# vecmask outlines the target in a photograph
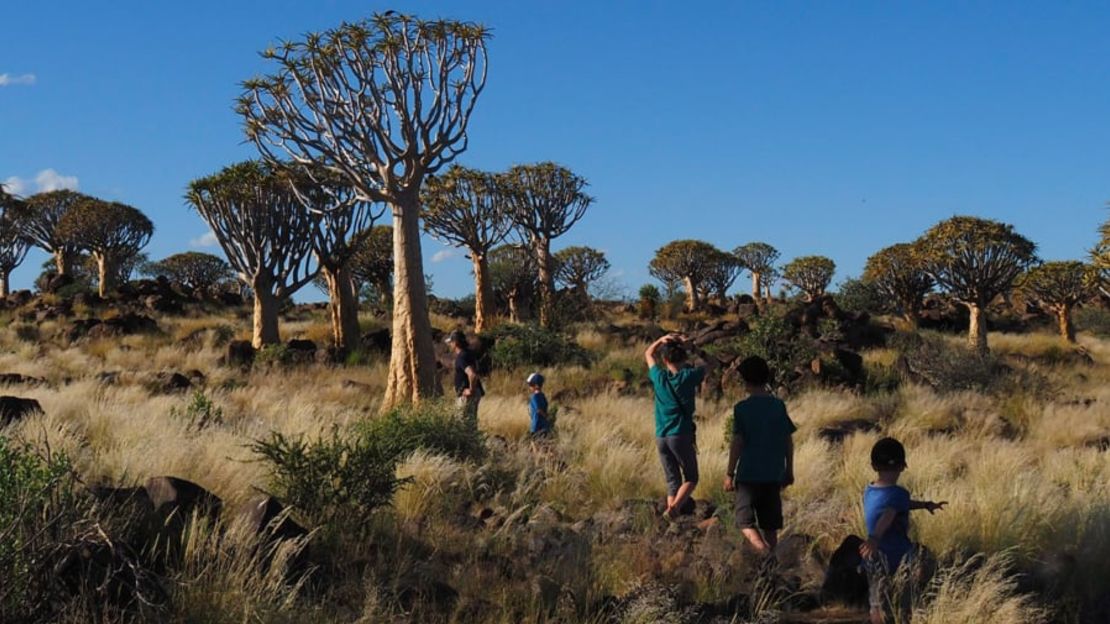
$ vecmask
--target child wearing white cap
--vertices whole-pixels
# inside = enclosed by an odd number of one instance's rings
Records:
[[[526,384],[530,387],[531,395],[529,402],[530,422],[530,434],[534,437],[541,437],[550,433],[551,425],[548,416],[548,403],[543,391],[544,378],[539,372],[535,372],[526,377]]]

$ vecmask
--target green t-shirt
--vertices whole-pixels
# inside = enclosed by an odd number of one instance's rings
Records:
[[[741,437],[744,443],[740,460],[736,469],[735,479],[739,482],[772,483],[781,483],[785,475],[788,442],[796,427],[789,417],[784,402],[770,395],[755,395],[737,403],[734,409],[733,434]]]
[[[655,414],[656,436],[661,437],[694,433],[695,428],[693,419],[696,390],[705,378],[705,367],[685,367],[672,374],[664,367],[658,364],[649,369],[649,377],[653,385],[655,397]]]

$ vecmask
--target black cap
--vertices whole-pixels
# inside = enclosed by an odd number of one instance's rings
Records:
[[[461,346],[465,346],[466,342],[466,337],[465,333],[461,330],[455,330],[449,333],[445,341],[449,344],[457,344]]]
[[[893,438],[887,437],[876,442],[871,451],[871,460],[873,468],[877,470],[889,469],[898,470],[907,468],[905,450],[902,444],[897,440]]]

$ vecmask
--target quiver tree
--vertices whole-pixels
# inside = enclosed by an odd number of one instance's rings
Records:
[[[517,323],[531,317],[532,305],[538,286],[537,274],[534,255],[525,247],[516,245],[503,245],[490,250],[490,275],[495,295],[503,302],[508,311],[509,321]]]
[[[686,239],[670,242],[657,250],[654,257],[649,264],[649,273],[664,284],[670,291],[674,284],[682,283],[686,296],[686,309],[691,312],[699,310],[701,306],[700,292],[703,284],[710,274],[716,261],[722,252],[712,245],[703,241]]]
[[[228,263],[216,255],[200,252],[190,251],[169,256],[144,268],[143,272],[153,277],[164,277],[171,282],[179,285],[191,292],[199,294],[211,294],[236,277]]]
[[[919,250],[913,244],[901,243],[884,248],[867,259],[862,278],[874,285],[887,300],[893,304],[911,328],[917,326],[924,296],[931,291],[934,285],[933,279],[925,270],[925,266]]]
[[[16,219],[20,208],[19,200],[5,192],[4,188],[0,184],[0,297],[7,297],[10,291],[10,276],[12,271],[22,263],[26,256],[30,244],[22,232]]]
[[[583,217],[593,198],[584,193],[587,181],[566,168],[551,162],[514,166],[503,176],[505,195],[513,222],[533,253],[538,274],[540,301],[540,325],[551,326],[554,310],[554,264],[550,249],[552,240],[564,234]]]
[[[794,259],[782,268],[782,278],[796,289],[802,292],[806,300],[811,302],[824,295],[835,273],[836,266],[834,261],[824,256],[805,256]]]
[[[1101,225],[1099,230],[1100,236],[1100,241],[1090,252],[1091,263],[1095,270],[1099,290],[1103,297],[1110,298],[1110,218],[1106,222]]]
[[[379,225],[371,228],[364,236],[360,236],[355,243],[355,251],[349,264],[352,275],[360,291],[364,284],[370,287],[382,304],[388,308],[392,299],[393,279],[393,227],[385,225]]]
[[[752,280],[752,294],[758,303],[763,300],[764,281],[767,281],[768,274],[772,272],[780,255],[779,251],[769,244],[761,242],[752,242],[733,249],[733,253],[742,268],[750,273]],[[769,283],[766,289],[770,292]]]
[[[360,335],[357,294],[354,279],[349,265],[358,248],[359,239],[369,234],[369,230],[383,212],[375,210],[372,203],[360,200],[352,188],[344,183],[343,178],[322,170],[312,170],[309,176],[294,169],[282,172],[312,218],[312,247],[318,261],[321,277],[327,289],[332,327],[332,341],[335,346],[352,351],[358,347]]]
[[[382,409],[440,394],[423,269],[419,222],[421,185],[426,177],[453,160],[467,148],[467,126],[477,98],[485,86],[487,29],[477,24],[446,20],[427,21],[391,12],[357,23],[345,23],[327,32],[309,34],[301,42],[286,42],[262,53],[277,68],[273,74],[245,82],[238,109],[245,119],[245,132],[267,161],[276,163],[288,159],[305,170],[322,169],[342,177],[362,201],[387,203],[391,207],[394,230],[394,278],[392,352]]]
[[[941,222],[931,228],[915,243],[922,255],[927,271],[939,286],[968,308],[970,315],[968,340],[970,345],[980,353],[987,353],[988,347],[984,316],[985,307],[1000,295],[1010,290],[1017,278],[1036,261],[1036,245],[1015,232],[1012,226],[991,220],[972,217],[958,216]]]
[[[318,272],[312,261],[313,228],[316,224],[313,215],[303,207],[288,183],[267,165],[252,160],[227,167],[214,175],[190,182],[185,198],[208,224],[241,282],[253,292],[254,312],[252,342],[256,348],[280,342],[278,316],[280,303],[314,278]]]
[[[40,248],[53,256],[56,275],[70,275],[75,257],[79,250],[69,241],[59,235],[58,224],[62,217],[78,202],[90,198],[83,194],[68,190],[57,190],[32,195],[20,204],[15,212],[19,226],[24,236],[31,244]]]
[[[1057,318],[1060,335],[1069,342],[1076,342],[1075,330],[1071,318],[1072,310],[1095,296],[1097,289],[1096,271],[1092,266],[1076,261],[1058,261],[1041,264],[1030,269],[1018,279],[1018,286],[1023,293],[1042,307],[1054,313]]]
[[[149,241],[153,233],[153,224],[140,210],[124,204],[87,197],[74,203],[57,222],[56,234],[65,245],[88,252],[97,266],[99,296],[105,297],[116,289],[119,283],[122,268],[134,269],[134,259]]]
[[[475,331],[480,333],[485,330],[492,314],[493,294],[488,265],[488,253],[496,245],[502,242],[512,227],[501,192],[498,177],[494,174],[456,166],[452,166],[444,176],[429,179],[424,195],[423,228],[434,237],[448,244],[465,248],[472,263],[475,282]]]
[[[573,246],[562,249],[554,254],[555,272],[555,280],[576,294],[581,302],[588,305],[590,301],[589,286],[601,278],[607,273],[611,266],[604,253],[596,249],[584,246]]]
[[[714,297],[719,301],[725,301],[727,297],[727,292],[738,276],[741,268],[735,256],[719,250],[711,256],[705,278],[702,283],[702,290],[701,297],[704,301]]]

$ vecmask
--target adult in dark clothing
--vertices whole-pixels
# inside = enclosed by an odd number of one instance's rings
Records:
[[[457,330],[448,335],[447,341],[451,346],[455,354],[454,367],[454,386],[460,411],[463,418],[477,427],[478,407],[484,392],[478,370],[477,357],[470,349],[465,335],[461,330]]]

